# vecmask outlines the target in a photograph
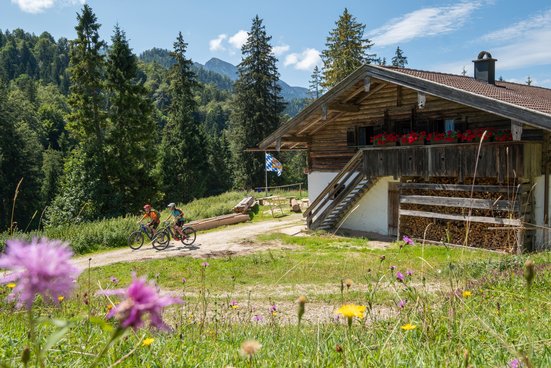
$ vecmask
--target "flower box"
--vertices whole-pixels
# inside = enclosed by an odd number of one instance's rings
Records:
[[[424,132],[411,132],[404,134],[400,137],[400,144],[404,146],[411,145],[424,145],[425,143],[425,139],[427,135],[427,133],[423,131]]]
[[[458,134],[458,138],[459,138],[461,142],[468,143],[479,143],[484,136],[484,141],[490,141],[494,134],[494,130],[490,128],[486,129],[480,128],[471,130],[467,130]],[[486,132],[486,134],[483,133]]]
[[[458,137],[459,133],[456,131],[449,131],[445,132],[435,132],[429,133],[427,137],[427,141],[431,144],[448,144],[457,143],[458,141]]]
[[[397,134],[393,133],[388,133],[384,132],[371,137],[370,142],[374,144],[372,145],[379,146],[395,146],[399,140],[399,136]]]

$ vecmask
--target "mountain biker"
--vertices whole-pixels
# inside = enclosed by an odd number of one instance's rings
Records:
[[[145,204],[143,208],[145,212],[144,216],[137,222],[139,223],[145,219],[145,218],[149,218],[151,220],[147,224],[148,227],[154,236],[156,234],[156,230],[158,226],[160,223],[160,215],[158,211],[152,208],[153,207],[149,204]]]
[[[183,211],[177,208],[176,207],[175,203],[170,203],[167,207],[169,210],[169,219],[172,218],[174,219],[173,227],[175,231],[176,237],[183,236],[182,229],[183,226],[185,221]]]

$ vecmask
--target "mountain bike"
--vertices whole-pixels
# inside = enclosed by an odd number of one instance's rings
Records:
[[[128,239],[128,244],[131,249],[136,250],[141,248],[143,244],[146,237],[152,242],[152,246],[157,250],[164,250],[168,245],[170,240],[164,232],[159,231],[155,234],[153,234],[150,228],[143,224],[140,224],[140,228],[137,230],[131,233]]]
[[[172,225],[169,221],[163,221],[163,229],[159,230],[158,234],[163,233],[162,240],[167,242],[167,247],[171,238],[176,240],[180,240],[183,244],[188,246],[193,244],[196,239],[196,230],[190,226],[183,226],[180,234],[175,232]]]

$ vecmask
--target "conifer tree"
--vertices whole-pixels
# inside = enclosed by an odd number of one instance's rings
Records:
[[[403,68],[408,64],[406,55],[405,57],[403,53],[403,52],[400,48],[398,45],[394,56],[391,60],[392,64],[392,66],[397,67]]]
[[[137,59],[130,48],[124,32],[117,25],[112,36],[112,44],[109,49],[107,58],[106,77],[105,87],[108,101],[107,124],[105,143],[105,153],[110,185],[113,193],[110,203],[112,212],[123,214],[129,209],[139,209],[144,202],[151,200],[155,189],[150,176],[156,148],[153,142],[156,128],[152,119],[152,112],[153,106],[147,95],[147,91],[138,77]]]
[[[109,203],[111,199],[106,168],[105,151],[105,131],[107,121],[105,117],[105,100],[103,84],[103,78],[105,71],[104,49],[105,43],[99,39],[99,30],[100,26],[95,15],[90,7],[85,3],[81,13],[77,15],[78,24],[75,28],[77,33],[77,38],[70,43],[70,61],[69,72],[71,76],[70,94],[68,100],[70,111],[67,117],[67,128],[72,136],[78,143],[69,156],[65,164],[64,174],[61,191],[52,204],[52,210],[47,213],[51,224],[72,220],[77,217],[84,218],[93,218],[99,215],[108,215]]]
[[[192,61],[186,57],[187,44],[180,32],[174,44],[174,50],[170,53],[176,62],[170,69],[168,74],[170,103],[168,110],[168,123],[164,128],[158,170],[158,174],[161,179],[161,188],[167,201],[175,202],[186,201],[203,196],[206,191],[206,185],[208,165],[206,150],[206,140],[197,120],[194,116],[198,105],[194,99],[194,90],[199,87],[195,74],[192,70]]]
[[[356,18],[350,14],[346,8],[336,23],[336,28],[331,31],[326,41],[326,49],[322,52],[321,56],[323,63],[323,70],[324,78],[323,87],[330,88],[339,82],[363,64],[369,64],[375,60],[375,55],[366,53],[374,45],[370,40],[364,37],[365,24],[357,22]]]
[[[234,100],[233,104],[234,108],[230,117],[230,141],[233,163],[234,187],[242,189],[248,189],[264,185],[264,167],[265,161],[263,153],[249,153],[244,151],[248,148],[254,147],[280,125],[280,115],[285,106],[280,95],[279,76],[276,64],[277,60],[273,54],[270,43],[271,37],[267,35],[266,31],[261,19],[257,16],[253,19],[251,28],[246,42],[242,48],[242,60],[238,67],[239,77],[235,84]]]
[[[311,76],[309,87],[309,94],[312,99],[316,99],[320,97],[323,92],[322,81],[322,75],[320,70],[317,65],[316,65]]]

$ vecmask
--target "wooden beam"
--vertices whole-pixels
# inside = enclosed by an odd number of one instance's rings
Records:
[[[454,197],[432,196],[414,195],[400,196],[400,203],[409,204],[413,204],[435,206],[468,208],[492,210],[509,211],[520,211],[520,204],[516,201],[469,198]]]
[[[494,217],[474,216],[457,215],[437,213],[435,212],[420,211],[408,210],[404,210],[400,209],[399,214],[401,216],[405,216],[420,217],[442,219],[446,220],[459,221],[467,221],[481,223],[485,223],[502,225],[515,226],[521,226],[522,224],[520,219],[510,219]]]
[[[337,103],[333,103],[328,105],[328,109],[330,110],[342,112],[356,112],[360,111],[360,107],[358,105],[352,104]]]
[[[459,191],[471,191],[472,187],[471,185],[455,184],[445,184],[423,183],[400,183],[400,189],[432,190]],[[489,185],[474,185],[474,192],[485,192],[516,193],[521,193],[529,190],[529,185],[519,184],[519,186],[511,186]]]
[[[295,143],[310,143],[312,139],[310,136],[300,136],[302,137],[296,136],[285,136],[281,138],[284,142]]]

